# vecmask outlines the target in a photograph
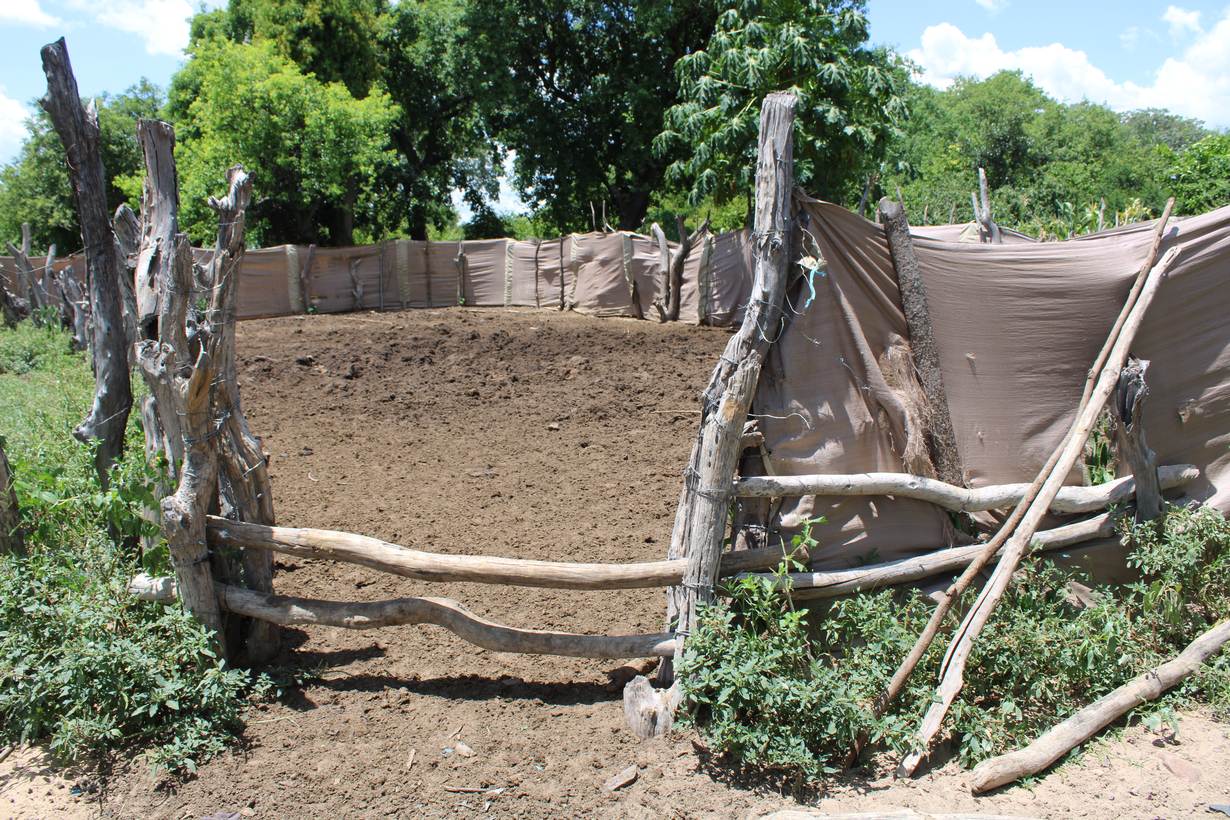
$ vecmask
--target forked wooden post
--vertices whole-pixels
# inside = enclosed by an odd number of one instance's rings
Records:
[[[1140,522],[1156,518],[1161,514],[1162,502],[1161,485],[1155,452],[1147,444],[1144,426],[1144,404],[1149,392],[1145,377],[1150,362],[1131,357],[1120,373],[1115,400],[1117,453],[1131,468],[1136,483],[1136,520]]]
[[[680,550],[688,562],[682,585],[669,592],[668,605],[679,637],[675,658],[682,656],[684,638],[696,625],[698,606],[712,601],[732,497],[743,429],[768,350],[779,337],[786,321],[783,306],[792,243],[793,133],[796,99],[791,93],[773,93],[764,100],[760,123],[754,231],[754,283],[742,325],[727,345],[702,397],[702,421],[687,469],[672,538],[672,551]]]

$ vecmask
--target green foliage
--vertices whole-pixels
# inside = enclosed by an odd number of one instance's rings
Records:
[[[837,769],[858,733],[866,732],[875,746],[900,754],[910,748],[912,734],[931,699],[944,641],[933,644],[897,703],[883,718],[873,719],[870,708],[930,617],[930,603],[916,593],[863,593],[840,599],[815,615],[792,608],[778,588],[789,583],[783,567],[774,576],[746,577],[729,586],[730,598],[705,610],[680,670],[687,713],[709,746],[751,769],[813,781]],[[1079,609],[1068,593],[1073,574],[1044,561],[1028,561],[1019,571],[971,653],[963,690],[948,717],[961,761],[967,765],[1025,743],[1087,703],[1177,653],[1198,634],[1230,613],[1230,523],[1215,511],[1168,508],[1162,521],[1124,527],[1141,580],[1119,588],[1098,588],[1094,603]],[[1230,659],[1221,657],[1166,698],[1140,711],[1159,719],[1168,718],[1176,707],[1198,697],[1210,702],[1219,715],[1230,711]],[[956,612],[973,602],[971,593]],[[954,615],[942,636],[956,625]]]
[[[0,242],[13,241],[20,236],[21,222],[30,223],[34,248],[41,250],[54,243],[62,255],[80,247],[80,230],[62,145],[45,112],[40,109],[26,122],[29,133],[16,160],[0,169]],[[162,104],[162,92],[155,86],[143,80],[120,95],[105,95],[97,100],[100,134],[100,151],[108,181],[107,204],[110,210],[131,199],[131,187],[124,184],[124,179],[141,173],[142,161],[134,127],[138,118],[155,116]]]
[[[1230,134],[1208,136],[1194,143],[1179,153],[1165,152],[1172,189],[1176,202],[1176,209],[1178,213],[1195,214],[1216,208],[1230,203]]]
[[[904,63],[887,50],[868,48],[864,0],[796,0],[768,3],[758,0],[725,0],[719,3],[717,21],[705,47],[680,57],[674,68],[679,82],[679,102],[666,112],[664,128],[654,144],[662,154],[682,150],[682,156],[670,166],[670,180],[689,189],[693,203],[712,195],[718,204],[746,196],[753,186],[761,99],[771,91],[793,90],[798,98],[794,148],[796,181],[816,195],[840,201],[857,188],[864,174],[878,164],[906,115],[903,93],[908,81]]]
[[[71,431],[90,404],[94,383],[82,355],[70,352],[66,334],[24,322],[14,331],[0,330],[0,362],[21,364],[0,372],[0,408],[28,554],[0,556],[0,737],[4,742],[43,741],[60,758],[71,759],[145,747],[154,766],[171,770],[189,769],[221,749],[238,725],[252,686],[247,671],[227,669],[215,656],[211,640],[203,628],[178,607],[139,602],[125,591],[127,580],[143,567],[125,545],[157,530],[139,514],[152,500],[153,473],[143,459],[140,431],[135,420],[129,430],[127,456],[116,465],[106,492],[99,489],[90,451],[72,438]],[[165,548],[145,556],[147,570],[165,571]],[[258,680],[255,691],[263,691],[268,684]]]
[[[229,167],[239,162],[253,173],[256,196],[248,225],[249,240],[255,244],[279,241],[351,245],[355,226],[366,226],[365,215],[374,212],[376,178],[391,159],[387,135],[399,112],[386,95],[376,92],[357,100],[341,83],[322,83],[279,54],[269,41],[241,44],[208,38],[192,46],[192,58],[173,80],[169,106],[178,128],[177,160],[181,183],[181,225],[197,243],[207,241],[216,229],[216,218],[206,203]]]
[[[642,223],[653,193],[661,187],[666,167],[678,156],[675,147],[656,153],[651,144],[663,125],[663,112],[677,100],[678,84],[670,69],[685,55],[704,46],[712,31],[715,9],[709,0],[668,3],[657,0],[623,0],[614,3],[586,0],[470,0],[465,18],[474,70],[483,79],[481,106],[495,140],[516,154],[512,173],[520,193],[546,223],[561,231],[590,228],[590,204],[609,203],[608,219],[617,228],[634,229]]]

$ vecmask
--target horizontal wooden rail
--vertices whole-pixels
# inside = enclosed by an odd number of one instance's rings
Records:
[[[424,581],[463,582],[569,589],[621,589],[663,587],[680,584],[687,559],[622,564],[576,563],[423,552],[366,536],[332,530],[280,527],[237,522],[211,515],[207,528],[210,542],[223,547],[264,549],[305,558],[334,560],[366,566],[374,569]],[[723,554],[722,573],[726,575],[774,567],[782,561],[781,549],[764,548]]]
[[[843,570],[788,573],[787,577],[791,583],[792,597],[798,599],[835,597],[921,580],[966,567],[985,547],[984,543],[966,546],[943,549],[907,559]],[[1115,533],[1115,516],[1108,512],[1092,518],[1036,533],[1034,552],[1052,551],[1093,539],[1109,537]]]
[[[1008,508],[1016,504],[1028,489],[1028,484],[1007,484],[968,489],[929,478],[902,473],[874,472],[870,473],[839,475],[763,476],[745,478],[735,483],[735,495],[745,497],[797,497],[807,495],[836,496],[892,496],[926,501],[953,512],[972,512]],[[1066,514],[1087,513],[1130,500],[1135,495],[1135,479],[1129,476],[1099,485],[1062,487],[1050,507],[1051,512]],[[1185,485],[1199,476],[1199,470],[1194,465],[1171,465],[1157,468],[1161,489],[1172,489]]]
[[[408,597],[371,602],[338,602],[268,594],[222,584],[214,584],[221,608],[236,614],[285,626],[302,625],[320,625],[351,629],[365,629],[401,625],[426,624],[443,627],[470,643],[491,651],[592,658],[622,658],[669,657],[674,654],[675,636],[671,633],[606,636],[520,629],[488,621],[473,614],[457,601],[442,598]],[[143,600],[169,601],[176,597],[175,580],[141,575],[131,580],[129,591]]]

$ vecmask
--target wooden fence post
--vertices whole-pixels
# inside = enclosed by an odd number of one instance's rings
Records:
[[[1115,401],[1116,421],[1116,442],[1118,455],[1129,465],[1135,478],[1136,494],[1136,518],[1138,522],[1154,519],[1160,515],[1163,502],[1155,452],[1148,446],[1143,423],[1144,403],[1149,393],[1145,377],[1150,362],[1131,357],[1119,376]]]
[[[910,354],[928,404],[925,423],[926,439],[932,462],[940,479],[954,485],[965,486],[965,479],[940,368],[939,358],[930,317],[925,288],[910,236],[909,226],[904,209],[899,203],[886,197],[880,200],[878,208],[899,286],[901,300],[908,328]]]
[[[68,168],[79,215],[87,265],[93,333],[92,355],[95,367],[96,391],[91,412],[73,433],[82,442],[99,439],[94,465],[105,488],[110,467],[122,454],[127,421],[132,402],[127,341],[122,315],[115,238],[107,215],[105,174],[99,150],[99,128],[96,110],[82,107],[64,38],[42,47],[41,56],[49,90],[40,103],[47,111],[65,149]]]
[[[702,420],[688,467],[672,537],[672,551],[680,550],[688,560],[683,583],[669,592],[668,608],[677,620],[677,659],[682,656],[684,640],[696,624],[698,606],[713,600],[743,429],[766,355],[785,327],[783,306],[792,245],[793,133],[796,99],[791,93],[774,93],[765,98],[760,121],[754,232],[754,283],[742,325],[727,345],[702,397]],[[664,669],[663,680],[671,674]]]
[[[11,468],[6,456],[4,439],[0,436],[0,555],[8,553],[20,553],[24,551],[23,538],[19,525],[20,517]]]

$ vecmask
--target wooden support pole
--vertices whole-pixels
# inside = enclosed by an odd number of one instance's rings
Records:
[[[910,354],[928,404],[925,416],[926,440],[932,463],[939,478],[949,484],[962,486],[966,483],[940,367],[939,356],[928,306],[926,291],[912,243],[905,211],[901,204],[886,197],[880,200],[878,207],[899,286],[900,297],[908,328]]]
[[[1199,636],[1175,658],[1135,678],[1082,709],[1047,732],[1025,748],[983,761],[973,771],[971,789],[976,794],[982,793],[1045,770],[1072,749],[1083,743],[1130,711],[1147,702],[1154,700],[1195,672],[1206,661],[1221,650],[1230,639],[1230,620],[1221,622]]]
[[[935,479],[902,473],[864,473],[852,474],[786,476],[754,476],[737,481],[734,490],[735,496],[769,498],[796,497],[808,495],[831,496],[888,496],[921,500],[954,512],[972,512],[1011,508],[1024,497],[1030,485],[1021,483],[989,486],[972,489],[956,486]],[[1137,482],[1131,475],[1098,485],[1062,487],[1050,505],[1050,512],[1062,514],[1086,513],[1128,501],[1138,495]],[[1180,487],[1200,476],[1195,465],[1167,465],[1153,470],[1157,487],[1162,490]]]
[[[47,111],[65,149],[68,169],[77,207],[85,251],[93,326],[93,357],[95,368],[96,390],[91,412],[73,433],[82,442],[98,439],[94,465],[104,488],[107,484],[109,470],[122,453],[128,416],[132,403],[127,342],[122,314],[114,235],[107,215],[106,178],[99,147],[99,127],[96,109],[82,107],[64,38],[43,47],[40,53],[49,89],[40,104]]]
[[[11,467],[6,455],[4,438],[0,437],[0,555],[24,552],[24,540],[20,525],[20,513],[16,496]]]
[[[761,110],[754,222],[754,281],[743,323],[727,345],[702,397],[702,418],[698,441],[685,474],[684,490],[672,544],[678,536],[688,563],[682,584],[672,592],[678,620],[677,632],[684,637],[696,626],[698,606],[713,600],[727,523],[741,436],[767,352],[783,331],[786,319],[782,305],[787,281],[794,229],[791,197],[793,189],[793,125],[797,100],[792,93],[775,93],[767,96]],[[684,642],[680,639],[675,658],[681,657]]]
[[[639,563],[593,564],[545,561],[485,556],[440,554],[418,551],[370,537],[339,531],[271,526],[210,516],[207,523],[210,543],[220,548],[242,549],[246,552],[278,552],[304,558],[341,561],[424,581],[465,582],[565,589],[623,589],[661,587],[680,583],[688,562],[681,559]],[[767,548],[724,554],[720,573],[727,575],[775,566],[784,558],[780,548]]]
[[[1117,454],[1131,468],[1136,486],[1136,520],[1140,522],[1157,518],[1161,513],[1163,503],[1162,494],[1164,483],[1156,463],[1156,455],[1147,443],[1144,426],[1144,404],[1149,392],[1145,377],[1150,362],[1132,357],[1120,373],[1115,404]]]
[[[1037,529],[1072,467],[1080,456],[1090,432],[1115,385],[1133,340],[1153,299],[1178,253],[1178,248],[1172,248],[1148,274],[1136,300],[1127,311],[1118,335],[1107,340],[1109,351],[1088,400],[1075,420],[1036,497],[1025,512],[1003,549],[1003,553],[987,585],[953,638],[941,667],[941,678],[936,698],[926,714],[917,736],[917,749],[904,757],[896,773],[902,777],[911,776],[925,755],[949,708],[963,686],[965,665],[974,642],[1004,593],[1013,573],[1028,550]]]

